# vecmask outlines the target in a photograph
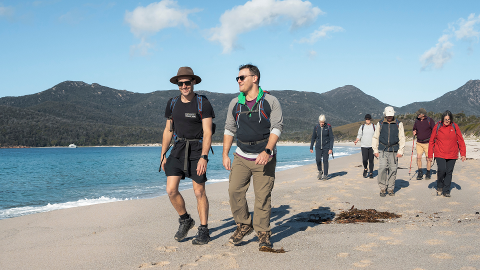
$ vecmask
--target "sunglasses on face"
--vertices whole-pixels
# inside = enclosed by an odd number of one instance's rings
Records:
[[[186,86],[190,86],[192,84],[192,80],[189,81],[177,82],[177,85],[180,87],[184,86],[182,85],[185,84]]]
[[[240,78],[240,81],[242,81],[248,76],[256,76],[254,75],[242,75],[238,77],[236,77],[236,81],[238,81]]]

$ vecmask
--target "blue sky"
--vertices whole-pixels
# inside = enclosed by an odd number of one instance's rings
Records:
[[[397,106],[402,106],[415,101],[429,101],[457,88],[472,79],[480,79],[480,1],[321,1],[281,0],[222,1],[164,0],[155,2],[147,1],[67,1],[54,0],[36,1],[12,1],[0,0],[0,97],[28,95],[43,91],[63,81],[72,80],[99,84],[117,89],[143,93],[159,90],[178,89],[168,81],[181,66],[190,66],[203,80],[195,89],[226,93],[238,92],[235,79],[240,64],[253,63],[261,69],[261,87],[268,90],[296,90],[322,93],[346,85],[353,85],[384,102]]]

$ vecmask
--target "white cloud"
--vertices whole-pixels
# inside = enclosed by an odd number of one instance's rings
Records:
[[[428,50],[419,58],[422,63],[422,71],[432,65],[437,69],[442,68],[444,64],[452,58],[452,54],[449,50],[454,46],[449,40],[450,36],[445,33],[438,41],[435,47],[433,47]]]
[[[310,59],[314,59],[317,55],[317,52],[313,50],[310,50],[307,55]]]
[[[149,55],[148,50],[154,47],[152,43],[147,42],[145,38],[141,38],[141,42],[140,43],[136,45],[132,45],[130,49],[130,55],[133,56],[137,55],[138,54],[141,56],[145,56]]]
[[[298,43],[308,43],[312,44],[318,41],[318,39],[323,38],[327,36],[328,32],[338,32],[343,31],[345,30],[341,27],[337,26],[321,25],[318,30],[316,30],[312,33],[311,33],[309,38],[303,38],[298,41]]]
[[[243,5],[234,7],[230,10],[225,11],[220,18],[221,26],[211,29],[211,35],[209,40],[219,42],[223,48],[223,53],[230,53],[234,48],[238,47],[237,40],[238,35],[264,26],[273,24],[282,21],[287,20],[291,21],[291,27],[292,29],[306,25],[314,21],[319,15],[324,13],[317,7],[313,7],[309,1],[293,0],[251,0]]]
[[[477,17],[475,17],[475,14],[470,14],[467,20],[462,19],[461,17],[458,21],[459,29],[455,31],[456,38],[458,39],[470,41],[479,39],[480,33],[474,29],[474,27],[477,23],[480,24],[480,15]]]
[[[6,7],[0,4],[0,18],[4,17],[5,18],[9,18],[13,17],[14,13],[14,8],[12,7]]]
[[[180,9],[176,1],[172,0],[163,0],[157,3],[153,3],[145,7],[138,7],[131,12],[126,10],[125,20],[130,26],[132,33],[139,38],[154,34],[166,28],[175,27],[181,25],[188,27],[193,27],[196,25],[188,19],[188,15],[200,11],[199,9],[194,9],[190,10],[184,9]]]

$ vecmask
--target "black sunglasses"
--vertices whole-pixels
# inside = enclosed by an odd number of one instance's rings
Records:
[[[238,77],[236,77],[236,81],[238,81],[240,78],[240,81],[242,81],[248,76],[256,76],[254,75],[242,75]]]
[[[180,87],[182,87],[184,83],[186,86],[190,86],[192,84],[192,80],[189,81],[179,82],[177,82],[177,85]]]

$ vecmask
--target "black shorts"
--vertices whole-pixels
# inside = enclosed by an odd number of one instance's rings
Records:
[[[197,175],[197,165],[199,160],[194,160],[187,162],[189,163],[187,168],[187,174],[183,171],[184,167],[184,160],[182,157],[181,159],[169,156],[165,164],[165,172],[166,176],[182,176],[181,180],[186,178],[185,177],[191,178],[194,181],[199,184],[204,183],[207,181],[206,173],[202,175]]]

